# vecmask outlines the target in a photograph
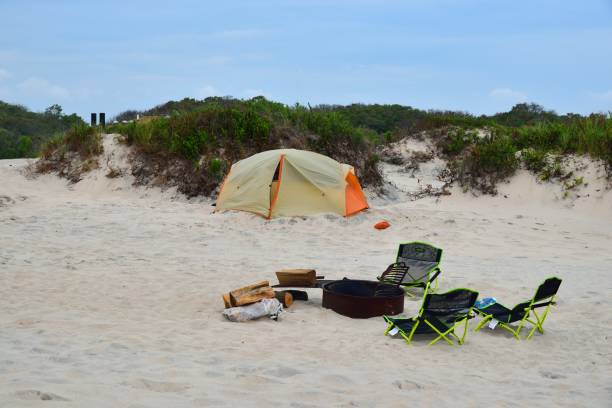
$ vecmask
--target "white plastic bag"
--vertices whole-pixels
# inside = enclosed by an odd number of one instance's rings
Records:
[[[271,299],[264,299],[256,303],[250,305],[225,309],[222,314],[229,320],[235,322],[242,322],[255,319],[264,316],[269,316],[276,321],[283,308],[281,303],[277,299],[273,298]]]

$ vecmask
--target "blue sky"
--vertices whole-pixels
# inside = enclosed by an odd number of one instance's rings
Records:
[[[534,101],[558,112],[586,113],[612,110],[612,0],[551,1],[453,0],[387,0],[155,1],[0,0],[0,100],[22,104],[37,111],[57,102],[68,112],[75,112],[85,117],[92,111],[113,115],[129,108],[142,109],[173,99],[216,95],[248,98],[260,94],[283,103],[398,103],[425,109],[465,110],[476,114],[504,111],[519,101]]]

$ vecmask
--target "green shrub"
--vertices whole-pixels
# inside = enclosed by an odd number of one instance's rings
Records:
[[[57,135],[47,141],[42,148],[42,157],[47,158],[58,151],[61,157],[67,152],[77,152],[83,159],[100,154],[103,149],[101,139],[99,132],[96,128],[90,127],[84,124],[78,124],[70,128],[64,135]]]
[[[35,157],[43,144],[54,135],[67,130],[76,124],[84,123],[76,114],[65,115],[59,105],[53,105],[46,109],[44,113],[31,112],[23,106],[10,104],[0,101],[0,159],[26,157]]]
[[[438,144],[444,154],[450,156],[455,156],[461,153],[464,149],[477,141],[478,137],[475,132],[463,129],[464,128],[451,128],[448,132],[446,136],[442,138]]]
[[[582,177],[577,177],[569,181],[564,182],[564,186],[565,190],[572,190],[578,187],[579,186],[584,184],[584,178]]]
[[[539,179],[542,181],[550,181],[554,179],[563,179],[569,177],[563,165],[561,156],[558,156],[553,159],[545,161],[545,166],[541,170],[539,174]]]
[[[532,148],[527,148],[522,151],[521,158],[523,161],[525,168],[535,173],[539,173],[546,167],[547,163],[546,161],[547,153],[541,150],[537,150]]]
[[[497,194],[496,184],[514,174],[518,166],[518,161],[515,154],[517,149],[513,144],[510,138],[504,135],[498,135],[487,139],[480,139],[469,149],[463,154],[450,162],[450,168],[455,177],[464,188],[471,188],[482,192],[486,194]]]
[[[364,185],[381,183],[373,147],[379,144],[393,142],[406,135],[422,130],[430,130],[440,151],[451,159],[451,166],[462,184],[482,191],[495,192],[495,183],[513,174],[521,161],[527,169],[545,179],[567,177],[561,163],[547,158],[570,153],[588,154],[605,162],[612,178],[612,116],[600,114],[585,117],[573,114],[558,115],[535,104],[517,104],[509,112],[486,116],[475,116],[464,112],[442,111],[426,111],[398,105],[354,105],[289,106],[257,97],[247,101],[229,98],[212,97],[201,101],[187,98],[180,101],[171,101],[140,114],[166,116],[146,122],[117,125],[116,129],[127,135],[127,142],[138,147],[145,153],[177,157],[194,163],[208,163],[201,170],[206,177],[214,178],[218,171],[225,172],[233,162],[263,150],[285,147],[308,149],[330,156],[339,161],[353,164]],[[493,136],[480,139],[476,129],[488,128]],[[222,160],[221,170],[211,163],[216,159]],[[126,118],[134,116],[139,112],[126,112]],[[517,158],[517,151],[522,151],[521,160]]]
[[[223,162],[220,158],[214,158],[209,161],[209,172],[214,175],[217,175],[221,174]]]
[[[495,137],[491,140],[479,140],[476,144],[471,156],[474,166],[488,173],[497,173],[501,175],[510,175],[517,169],[516,148],[509,137],[503,136]]]
[[[126,134],[127,143],[136,147],[143,153],[176,158],[192,162],[191,169],[207,179],[220,179],[229,168],[229,164],[260,151],[284,147],[312,150],[353,165],[364,184],[378,184],[381,180],[380,174],[373,158],[373,146],[384,141],[384,137],[369,128],[353,126],[345,116],[337,112],[313,109],[299,105],[291,107],[259,97],[246,101],[218,98],[208,99],[195,108],[189,103],[190,110],[173,113],[168,116],[131,123],[114,125],[110,129]],[[200,169],[198,163],[207,163],[208,168]]]
[[[28,136],[21,136],[18,140],[18,144],[17,149],[18,157],[31,157],[33,153],[33,144],[32,139]]]

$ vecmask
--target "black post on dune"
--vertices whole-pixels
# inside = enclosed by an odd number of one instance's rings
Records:
[[[99,120],[100,126],[104,128],[105,126],[105,114],[106,113],[103,112],[99,113]]]
[[[91,113],[91,118],[90,123],[92,127],[95,127],[97,124],[97,114],[95,113]]]

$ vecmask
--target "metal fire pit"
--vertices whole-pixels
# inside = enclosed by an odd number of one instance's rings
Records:
[[[331,309],[340,314],[353,318],[367,318],[384,315],[395,315],[404,311],[404,294],[403,290],[394,285],[383,284],[377,281],[357,280],[344,279],[344,280],[333,281],[323,284],[322,306]]]

